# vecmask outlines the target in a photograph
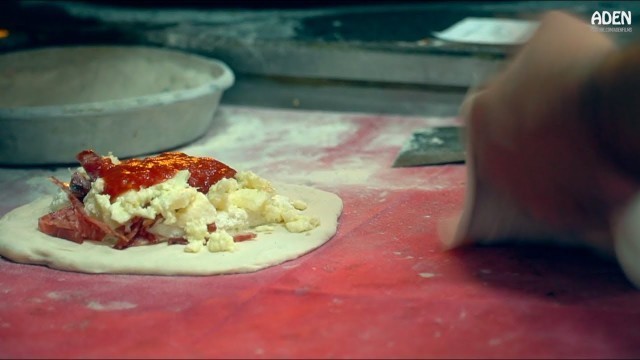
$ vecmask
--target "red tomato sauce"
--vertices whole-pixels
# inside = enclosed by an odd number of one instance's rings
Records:
[[[191,175],[188,181],[189,185],[196,188],[201,192],[206,193],[212,185],[224,178],[229,178],[235,175],[236,171],[225,164],[209,157],[196,157],[177,152],[168,152],[155,156],[142,159],[135,159],[125,160],[115,166],[109,158],[100,158],[100,164],[82,164],[89,173],[89,166],[98,177],[103,179],[105,183],[104,193],[110,195],[112,199],[130,190],[137,190],[155,185],[171,178],[180,170],[189,170]],[[87,153],[83,152],[78,155],[79,158]]]

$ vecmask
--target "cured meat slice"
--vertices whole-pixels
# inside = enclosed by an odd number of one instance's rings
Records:
[[[81,201],[75,197],[66,184],[57,179],[52,177],[51,181],[62,189],[67,195],[71,205],[43,216],[38,221],[38,229],[42,232],[46,234],[80,243],[88,239],[99,241],[103,240],[109,235],[115,237],[119,243],[129,244],[128,239],[123,235],[118,233],[112,229],[105,223],[93,218],[87,214]]]

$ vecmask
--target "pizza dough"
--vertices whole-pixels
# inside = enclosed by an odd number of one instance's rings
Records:
[[[0,219],[0,255],[17,262],[44,265],[56,269],[88,273],[134,274],[163,275],[209,275],[252,272],[297,258],[319,247],[333,237],[337,230],[337,223],[342,210],[342,201],[336,194],[304,186],[281,184],[274,184],[278,194],[305,201],[309,206],[302,214],[319,218],[321,223],[317,228],[305,233],[291,233],[279,224],[272,233],[261,232],[256,239],[237,243],[235,251],[214,253],[203,251],[196,253],[185,253],[182,245],[168,245],[164,243],[117,250],[96,242],[86,241],[82,244],[49,236],[37,230],[38,218],[49,211],[50,197],[41,199],[13,210]]]

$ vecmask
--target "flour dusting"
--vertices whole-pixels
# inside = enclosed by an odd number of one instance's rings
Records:
[[[391,169],[391,164],[398,151],[414,130],[430,126],[441,126],[456,123],[455,118],[375,117],[368,115],[324,112],[257,109],[224,106],[219,109],[214,125],[205,138],[182,149],[189,154],[201,156],[212,156],[238,169],[248,169],[272,180],[315,186],[364,186],[370,188],[399,188],[425,186],[425,177],[401,176],[405,169]],[[390,171],[398,173],[389,177],[379,176]],[[435,183],[434,188],[441,186]]]
[[[97,301],[89,301],[86,306],[90,309],[98,311],[105,311],[124,310],[136,308],[138,306],[135,304],[123,301],[115,301],[104,303],[104,304]]]

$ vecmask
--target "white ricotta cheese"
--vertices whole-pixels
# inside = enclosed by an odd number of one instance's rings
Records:
[[[211,252],[232,251],[234,248],[235,243],[234,242],[233,237],[223,230],[224,231],[218,231],[210,235],[207,245],[208,250]]]
[[[257,232],[264,231],[265,227],[272,231],[274,225],[281,224],[290,232],[305,232],[319,226],[319,220],[302,214],[308,205],[300,200],[291,200],[284,196],[278,195],[270,182],[252,172],[238,172],[234,178],[222,179],[211,187],[206,195],[199,192],[188,184],[190,174],[188,170],[180,171],[172,178],[156,185],[136,191],[131,190],[113,199],[108,194],[104,194],[104,181],[97,178],[84,200],[85,208],[88,214],[104,222],[114,229],[126,224],[137,217],[157,220],[148,232],[168,238],[184,238],[189,242],[185,247],[185,252],[195,253],[207,248],[210,252],[231,251],[235,248],[232,234],[252,230]],[[215,231],[209,231],[211,224],[215,224]]]

